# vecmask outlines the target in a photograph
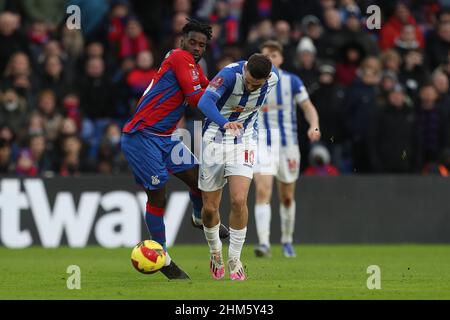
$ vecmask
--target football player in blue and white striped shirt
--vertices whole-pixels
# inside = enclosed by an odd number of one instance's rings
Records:
[[[278,71],[272,64],[269,58],[261,54],[254,54],[248,60],[231,64],[221,70],[218,74],[210,83],[199,102],[198,107],[207,117],[203,130],[203,147],[199,178],[199,189],[202,190],[203,202],[202,216],[205,234],[210,250],[210,271],[214,279],[221,279],[224,275],[224,265],[222,255],[222,244],[219,238],[220,215],[219,210],[223,187],[228,181],[231,200],[230,225],[230,244],[228,252],[228,264],[231,280],[246,280],[246,275],[240,259],[242,249],[246,236],[248,216],[247,197],[253,174],[254,157],[256,152],[256,120],[268,93],[278,83]],[[241,133],[236,135],[226,128],[233,129],[236,123],[240,125]]]
[[[269,94],[258,120],[259,134],[257,161],[254,179],[256,187],[256,196],[255,215],[259,244],[254,251],[256,255],[262,257],[271,255],[269,238],[270,232],[271,209],[270,202],[273,187],[274,175],[278,182],[280,209],[281,227],[283,252],[286,257],[295,257],[296,255],[292,245],[296,210],[296,203],[294,198],[296,181],[299,176],[300,154],[297,138],[297,118],[296,113],[297,105],[301,108],[309,125],[308,136],[311,142],[318,141],[321,135],[319,127],[319,120],[317,112],[310,100],[305,87],[299,77],[285,71],[278,69],[280,80],[277,85]],[[262,53],[270,58],[274,66],[279,67],[283,62],[282,47],[278,42],[270,40],[264,43],[261,48]]]

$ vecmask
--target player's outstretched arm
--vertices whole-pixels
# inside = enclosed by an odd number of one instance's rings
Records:
[[[300,105],[305,115],[305,119],[309,124],[310,125],[307,133],[309,138],[311,142],[314,142],[320,140],[321,136],[321,134],[319,124],[319,119],[318,114],[316,109],[312,103],[311,100],[307,99],[308,100],[303,101]]]

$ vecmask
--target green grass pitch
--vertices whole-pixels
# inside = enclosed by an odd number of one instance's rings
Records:
[[[130,262],[131,249],[107,249],[96,247],[77,249],[64,248],[52,249],[32,248],[17,250],[0,248],[0,299],[181,299],[185,300],[208,299],[370,299],[450,299],[450,245],[297,245],[298,258],[288,259],[282,257],[279,245],[273,247],[273,259],[254,258],[252,245],[246,245],[242,257],[247,270],[248,280],[243,282],[232,282],[227,276],[219,281],[211,280],[208,270],[208,250],[206,245],[178,245],[170,250],[172,258],[191,276],[191,281],[168,281],[162,274],[144,275],[135,271]],[[81,269],[81,290],[67,290],[66,282],[69,276],[66,272],[68,265],[78,265]],[[381,270],[381,289],[369,290],[366,285],[369,275],[366,268],[371,265],[378,265]]]

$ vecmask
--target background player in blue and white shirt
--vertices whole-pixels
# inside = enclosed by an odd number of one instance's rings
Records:
[[[270,230],[271,210],[270,201],[272,194],[274,175],[278,181],[278,192],[280,204],[281,231],[282,235],[281,240],[284,256],[289,257],[295,257],[295,252],[292,246],[296,211],[296,203],[294,198],[295,190],[295,183],[299,176],[300,154],[297,138],[297,124],[296,107],[300,106],[309,125],[308,135],[310,142],[318,141],[320,137],[319,120],[317,112],[310,100],[305,87],[299,77],[279,69],[280,80],[275,88],[270,93],[267,98],[266,103],[258,119],[259,131],[257,162],[255,169],[256,200],[255,215],[259,244],[255,250],[256,256],[270,256]],[[283,62],[282,47],[277,41],[267,41],[261,46],[262,53],[270,58],[273,64],[278,68]]]
[[[221,70],[208,86],[198,105],[207,117],[203,130],[203,141],[202,160],[200,166],[199,189],[202,190],[203,202],[202,216],[205,236],[208,242],[211,256],[210,261],[210,270],[214,279],[221,279],[224,275],[224,265],[222,257],[222,244],[219,237],[220,218],[219,210],[223,187],[228,181],[230,190],[231,208],[229,224],[230,242],[228,257],[228,264],[231,280],[245,280],[246,276],[240,258],[242,248],[245,241],[248,217],[247,197],[253,174],[253,165],[256,143],[255,127],[259,111],[262,107],[267,94],[278,83],[278,73],[268,58],[261,54],[254,54],[246,61],[231,64]],[[224,130],[224,126],[231,122],[236,122],[242,125],[241,133],[237,136],[232,132]]]

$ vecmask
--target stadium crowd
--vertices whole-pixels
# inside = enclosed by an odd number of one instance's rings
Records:
[[[299,140],[303,156],[302,169],[305,174],[316,175],[367,173],[408,173],[450,175],[450,0],[375,1],[339,0],[175,0],[171,1],[155,0],[0,0],[0,173],[23,176],[50,175],[72,176],[87,173],[115,174],[129,171],[120,149],[121,127],[127,119],[169,50],[179,46],[181,30],[189,16],[208,22],[213,26],[213,36],[201,65],[210,79],[223,67],[235,61],[248,58],[266,39],[277,39],[283,46],[285,59],[282,68],[301,77],[320,116],[322,144],[309,146],[306,135],[306,123],[299,111]],[[382,17],[381,29],[368,30],[366,8],[371,4],[380,5]],[[81,30],[68,30],[66,8],[69,4],[81,7]],[[202,120],[199,110],[189,108],[179,126],[193,131],[193,120]]]

